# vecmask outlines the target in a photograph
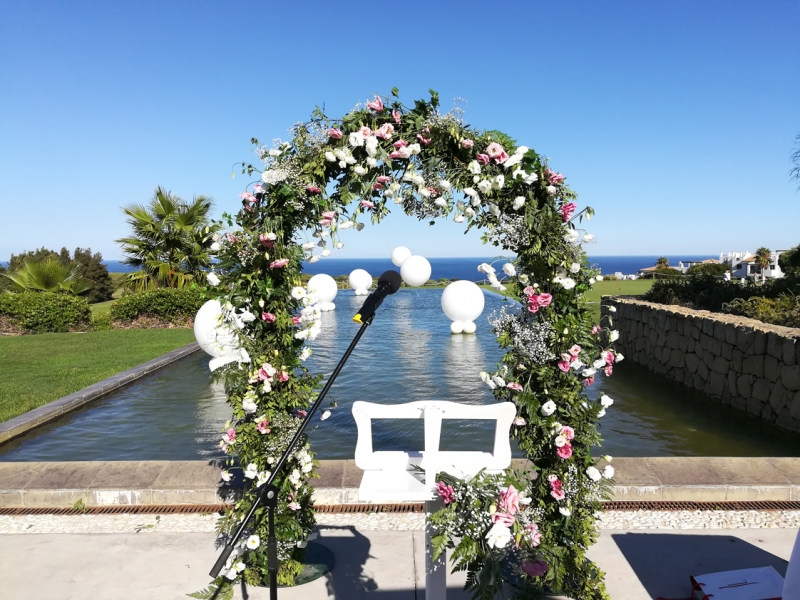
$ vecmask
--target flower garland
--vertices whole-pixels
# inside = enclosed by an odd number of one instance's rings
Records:
[[[508,350],[496,374],[480,373],[499,400],[515,402],[519,412],[511,432],[531,464],[527,471],[478,476],[467,482],[442,475],[438,490],[446,506],[431,518],[439,525],[438,552],[452,546],[456,565],[468,569],[468,585],[481,598],[492,598],[506,581],[521,589],[544,589],[545,584],[582,599],[606,598],[601,573],[585,560],[585,551],[597,536],[594,518],[614,470],[608,466],[601,474],[589,452],[599,441],[596,424],[611,399],[591,403],[582,391],[599,371],[609,375],[620,356],[609,346],[616,333],[592,324],[580,298],[597,278],[584,264],[577,221],[594,213],[589,207],[579,211],[563,174],[552,171],[540,155],[499,132],[476,131],[464,123],[459,112],[440,113],[438,94],[404,107],[395,88],[390,99],[378,97],[334,122],[317,108],[310,122],[294,126],[291,143],[278,141],[270,149],[255,142],[261,163],[261,182],[242,194],[242,207],[236,216],[223,216],[236,232],[220,237],[216,277],[226,317],[241,342],[240,361],[224,368],[222,375],[234,416],[223,435],[222,446],[243,468],[247,484],[244,496],[218,524],[219,535],[228,536],[252,502],[256,485],[265,478],[311,402],[318,379],[302,365],[320,328],[315,298],[300,285],[301,261],[317,262],[343,246],[340,231],[383,220],[392,203],[419,219],[447,218],[483,231],[483,241],[513,252],[518,258],[504,268],[502,283],[491,265],[480,265],[491,283],[521,300],[523,311],[503,311],[491,320],[500,345]],[[290,584],[301,568],[302,549],[314,525],[310,483],[315,465],[309,444],[304,443],[275,482],[280,490],[277,523],[281,582]],[[241,578],[253,586],[266,582],[266,519],[257,514],[249,537],[233,555],[224,573],[205,593],[232,594],[233,583]],[[260,169],[243,163],[243,171],[251,175]]]

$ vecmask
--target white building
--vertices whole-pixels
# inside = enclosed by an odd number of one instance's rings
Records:
[[[720,253],[720,262],[730,266],[731,274],[732,278],[736,279],[747,278],[763,278],[775,279],[780,278],[784,275],[778,263],[779,256],[788,250],[778,250],[770,253],[770,263],[768,267],[763,270],[756,265],[755,259],[755,254],[750,252],[736,252]]]

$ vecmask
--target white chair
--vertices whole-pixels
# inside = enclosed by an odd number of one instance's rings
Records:
[[[516,414],[515,404],[508,402],[486,405],[469,405],[443,401],[422,401],[390,405],[356,401],[351,408],[358,432],[355,454],[355,465],[364,471],[359,491],[359,500],[365,502],[426,502],[426,515],[440,508],[435,490],[437,472],[444,472],[460,478],[470,478],[482,469],[497,474],[511,465],[510,427]],[[467,451],[443,451],[439,450],[443,419],[496,420],[493,452]],[[372,419],[424,419],[424,448],[405,451],[374,451],[372,441]],[[434,563],[431,559],[431,539],[435,532],[426,524],[426,600],[444,600],[446,596],[446,565],[444,555]]]

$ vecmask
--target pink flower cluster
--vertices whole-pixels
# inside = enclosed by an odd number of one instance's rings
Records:
[[[576,203],[570,202],[562,206],[561,211],[562,217],[562,221],[565,222],[569,221],[572,217],[577,207]]]
[[[516,520],[515,516],[519,511],[520,500],[519,493],[512,484],[506,488],[501,488],[496,506],[496,511],[492,513],[491,518],[493,523],[500,523],[510,528]]]
[[[443,501],[445,505],[451,504],[455,499],[454,491],[452,487],[444,482],[440,480],[437,484],[437,491],[438,495]]]
[[[379,138],[386,140],[391,140],[392,136],[394,132],[394,127],[391,123],[387,123],[383,125],[378,129],[374,133],[374,135]]]
[[[259,233],[259,243],[263,246],[270,249],[274,247],[277,236],[275,233],[269,232],[271,233]]]
[[[306,191],[312,194],[320,194],[322,189],[317,186],[306,186]]]
[[[384,106],[380,97],[376,95],[374,101],[367,103],[367,107],[374,111],[379,113],[383,111]]]
[[[548,479],[551,490],[550,495],[555,499],[559,501],[565,499],[565,493],[562,487],[562,483],[556,475],[552,474],[547,477]]]
[[[270,263],[270,268],[282,268],[286,266],[289,262],[289,258],[285,258],[283,259],[275,260]]]
[[[236,438],[236,431],[232,428],[227,428],[223,437],[223,439],[226,443],[231,444],[235,442]]]
[[[501,164],[505,162],[509,157],[500,144],[493,142],[487,147],[486,152],[496,163]]]
[[[265,418],[258,422],[257,426],[257,430],[262,434],[269,434],[271,430],[269,426],[270,421]]]
[[[511,390],[517,392],[521,392],[523,389],[522,385],[516,382],[509,382],[506,387]]]
[[[268,323],[271,324],[275,322],[276,318],[274,314],[269,312],[262,312],[261,318]]]
[[[527,296],[528,306],[528,310],[533,313],[538,312],[539,308],[545,308],[551,305],[552,299],[552,295],[548,293],[537,294],[536,289],[531,286],[527,286],[524,290],[525,295]]]
[[[578,360],[578,357],[582,349],[579,345],[573,345],[567,353],[561,353],[561,361],[558,362],[558,366],[561,371],[566,373],[569,372],[572,363]]]
[[[605,359],[606,365],[604,368],[604,372],[606,376],[611,376],[613,371],[613,364],[615,361],[615,356],[613,352],[609,351],[605,351],[601,356]]]
[[[552,185],[556,185],[561,183],[565,180],[565,176],[563,174],[552,171],[553,170],[548,169],[549,179],[549,183]]]
[[[322,214],[322,219],[320,219],[319,224],[323,226],[330,226],[336,218],[336,211],[324,211]]]

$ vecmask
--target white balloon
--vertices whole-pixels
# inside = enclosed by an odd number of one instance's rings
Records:
[[[391,259],[394,265],[400,268],[404,262],[411,256],[411,252],[408,248],[403,246],[399,246],[394,249],[391,254]]]
[[[324,274],[317,274],[310,279],[307,285],[307,292],[315,294],[318,304],[321,308],[332,303],[338,292],[338,287],[336,282],[330,275]]]
[[[350,273],[348,281],[356,296],[367,295],[369,289],[372,285],[372,277],[365,269],[355,269]]]
[[[220,302],[216,300],[210,300],[203,305],[195,316],[194,325],[194,331],[195,337],[201,349],[211,356],[218,358],[235,354],[239,348],[238,340],[234,329],[228,324],[223,321],[222,308]]]
[[[427,282],[430,278],[432,270],[429,261],[422,256],[414,255],[407,258],[402,262],[401,271],[401,276],[403,280],[407,285],[415,287],[420,286]]]
[[[447,286],[442,294],[441,305],[446,316],[454,322],[451,326],[451,333],[475,333],[477,327],[473,321],[479,317],[483,311],[485,303],[483,291],[473,282],[461,280],[452,283]]]

